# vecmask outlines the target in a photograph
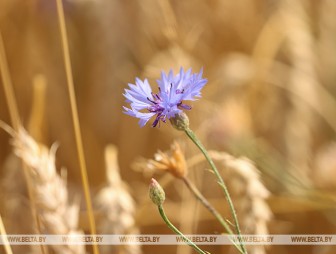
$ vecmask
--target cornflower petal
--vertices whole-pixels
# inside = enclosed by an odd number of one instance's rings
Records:
[[[140,119],[139,123],[142,128],[149,120],[151,118],[156,115],[156,117],[152,125],[154,127],[158,125],[160,121],[164,122],[182,112],[182,110],[189,110],[192,108],[188,105],[183,103],[183,101],[190,100],[192,101],[201,96],[201,90],[207,82],[207,79],[202,79],[203,69],[201,69],[199,73],[193,73],[191,68],[186,71],[181,67],[179,73],[174,76],[173,70],[169,70],[168,76],[165,72],[161,72],[161,79],[157,80],[159,91],[156,95],[153,93],[147,79],[143,81],[136,77],[135,84],[129,84],[129,89],[125,89],[124,95],[127,103],[130,103],[130,108],[124,107],[124,113]],[[147,109],[147,112],[142,111]]]
[[[126,107],[122,107],[124,108],[124,113],[133,117],[139,118],[139,125],[142,127],[149,121],[151,117],[152,117],[157,113],[145,113],[137,111],[133,109],[130,109]]]

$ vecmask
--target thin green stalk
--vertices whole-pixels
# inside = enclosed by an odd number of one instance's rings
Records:
[[[163,205],[158,205],[158,209],[161,216],[164,221],[169,228],[177,234],[181,236],[187,243],[190,246],[196,251],[201,254],[209,254],[209,252],[206,252],[201,249],[194,243],[190,240],[171,223],[167,217],[162,206]]]
[[[228,234],[233,235],[235,235],[234,234],[229,225],[221,215],[208,201],[197,188],[187,177],[182,177],[184,178],[181,178],[186,185],[189,189],[199,201],[203,204],[205,208],[209,210],[226,230]],[[240,246],[238,246],[234,241],[233,243],[241,253],[244,253]]]
[[[222,225],[228,233],[233,235],[233,233],[229,225],[223,218],[219,213],[208,201],[200,192],[196,187],[187,177],[182,177],[184,178],[181,178],[186,185],[189,189],[194,195],[204,206],[207,209],[211,212]]]
[[[193,132],[189,127],[188,127],[184,129],[184,130],[187,135],[193,142],[201,151],[210,165],[214,173],[217,178],[219,185],[221,186],[225,196],[229,205],[230,209],[238,235],[241,236],[241,232],[240,229],[236,212],[234,206],[227,188],[223,179],[219,173],[216,166],[203,145]],[[247,254],[246,248],[245,248],[244,244],[240,242],[240,245],[242,249],[243,253]]]

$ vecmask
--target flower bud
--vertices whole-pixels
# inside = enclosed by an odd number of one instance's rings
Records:
[[[152,201],[152,202],[158,206],[162,205],[165,199],[165,193],[163,189],[157,181],[153,178],[152,177],[149,187],[149,196]]]
[[[169,119],[173,127],[179,130],[183,131],[189,128],[189,119],[187,115],[183,112],[182,112],[178,114],[177,114],[173,117]]]

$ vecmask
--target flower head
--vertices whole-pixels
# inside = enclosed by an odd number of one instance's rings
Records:
[[[145,166],[146,167],[150,169],[165,171],[169,172],[178,178],[182,178],[186,176],[188,172],[187,163],[181,148],[179,144],[175,141],[171,146],[170,150],[165,152],[159,151],[154,155],[154,160],[148,160]]]
[[[177,114],[181,113],[183,109],[188,111],[192,108],[188,105],[184,104],[184,101],[190,100],[191,102],[201,96],[201,90],[207,82],[207,79],[203,79],[202,76],[203,70],[201,69],[199,73],[192,73],[191,68],[185,72],[182,67],[179,73],[174,76],[172,69],[167,76],[163,71],[161,74],[161,79],[157,80],[158,86],[158,93],[153,93],[147,79],[142,81],[136,77],[135,84],[129,84],[129,89],[125,89],[124,95],[126,98],[126,102],[130,103],[131,108],[123,107],[125,111],[123,112],[129,115],[140,119],[139,124],[142,128],[153,116],[157,116],[151,126],[156,127],[160,120],[165,123],[167,119],[173,118]]]

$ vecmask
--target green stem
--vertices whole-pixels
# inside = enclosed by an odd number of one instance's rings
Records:
[[[163,205],[159,205],[158,208],[160,214],[162,218],[165,222],[169,228],[177,234],[181,236],[187,243],[190,246],[195,249],[198,253],[203,254],[208,254],[208,252],[205,252],[201,249],[194,243],[191,241],[170,222],[166,215],[162,206]]]
[[[236,212],[234,206],[227,188],[223,179],[219,173],[216,166],[203,145],[191,129],[187,128],[183,129],[187,135],[193,142],[201,151],[210,165],[214,173],[217,178],[219,184],[222,188],[225,196],[229,205],[232,216],[233,217],[238,236],[241,236],[241,232],[240,229]],[[240,243],[243,253],[247,254],[247,252],[245,246],[240,241]]]
[[[207,209],[211,212],[222,225],[229,234],[233,235],[233,233],[227,222],[225,221],[219,213],[208,201],[200,192],[196,187],[187,177],[182,177],[184,178],[181,178],[189,189],[194,195],[204,206]]]
[[[205,208],[209,210],[225,229],[226,230],[228,234],[232,235],[234,234],[229,225],[224,219],[221,215],[208,201],[197,188],[187,177],[182,177],[184,178],[181,178],[186,185],[189,189],[194,195],[203,205]],[[240,246],[238,246],[233,240],[233,243],[241,253],[244,253]]]

